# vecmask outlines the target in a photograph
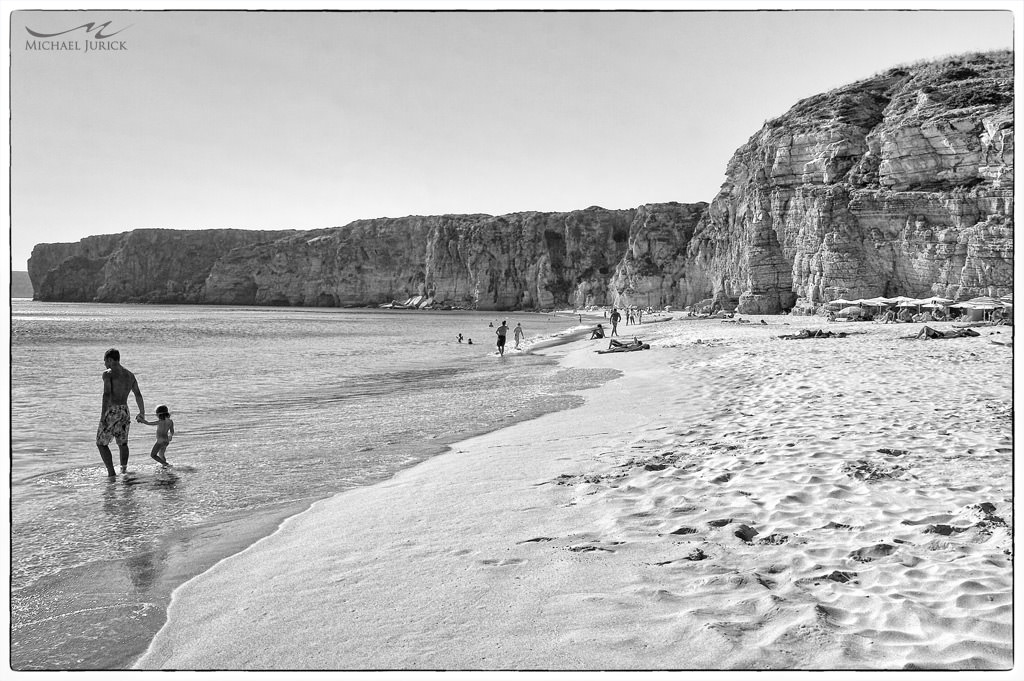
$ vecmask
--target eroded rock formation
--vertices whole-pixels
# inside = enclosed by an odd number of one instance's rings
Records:
[[[687,255],[711,274],[712,296],[738,298],[743,313],[776,312],[798,306],[811,307],[829,299],[903,295],[963,298],[984,294],[1003,295],[1012,289],[1013,131],[1012,58],[1006,53],[956,58],[915,67],[899,68],[799,103],[783,116],[768,123],[734,154],[728,165],[727,179],[691,243]]]
[[[565,213],[420,216],[363,220],[331,229],[280,232],[143,230],[85,239],[76,244],[40,244],[28,266],[38,299],[363,307],[423,294],[450,305],[483,309],[537,309],[598,304],[686,306],[710,297],[734,299],[743,313],[773,313],[841,297],[1001,295],[1012,291],[1013,225],[1013,61],[1009,52],[971,55],[895,69],[798,103],[786,114],[765,124],[727,163],[725,184],[709,204],[647,204],[630,210],[587,209]]]
[[[501,216],[475,215],[416,216],[394,219],[360,220],[341,228],[299,233],[272,243],[237,249],[215,263],[206,284],[205,301],[213,303],[321,306],[359,306],[424,295],[454,306],[482,309],[539,309],[565,305],[575,297],[588,304],[607,303],[609,276],[625,251],[634,212],[593,208],[565,213],[519,213]]]
[[[50,301],[90,302],[205,303],[205,282],[214,263],[233,249],[249,244],[276,240],[292,232],[225,229],[191,231],[163,229],[143,229],[119,234],[89,237],[73,244],[37,244],[27,265],[37,300]]]

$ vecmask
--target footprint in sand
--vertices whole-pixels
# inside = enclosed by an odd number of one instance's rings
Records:
[[[554,539],[551,537],[540,536],[542,537],[537,537],[520,541],[516,543],[518,544],[545,542],[551,541]]]
[[[869,562],[873,560],[887,556],[896,551],[896,546],[884,543],[880,543],[872,546],[860,548],[850,553],[849,557],[858,562]]]
[[[569,546],[567,550],[578,553],[585,553],[599,551],[613,553],[616,551],[611,548],[607,548],[607,546],[616,546],[622,544],[622,541],[613,541],[611,542],[606,542],[606,545],[594,544],[585,544]]]
[[[851,525],[843,523],[838,523],[832,521],[818,529],[834,529],[849,530],[858,529]]]
[[[774,533],[758,540],[757,544],[768,545],[780,545],[787,542],[789,540],[789,536],[784,534]]]
[[[488,566],[497,566],[497,567],[522,564],[526,562],[526,559],[512,558],[508,558],[506,559],[486,559],[479,561],[480,564]]]

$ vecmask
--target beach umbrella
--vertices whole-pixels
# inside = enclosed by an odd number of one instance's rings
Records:
[[[836,306],[848,306],[854,303],[852,301],[841,298],[827,302],[827,305],[831,306],[835,305]]]
[[[932,298],[922,299],[922,304],[941,305],[946,305],[955,302],[951,299],[939,297],[930,297]]]
[[[924,304],[924,300],[914,299],[907,299],[902,302],[898,304],[898,307],[918,307]]]
[[[987,296],[980,296],[964,302],[972,309],[994,309],[1003,305],[1002,300]]]

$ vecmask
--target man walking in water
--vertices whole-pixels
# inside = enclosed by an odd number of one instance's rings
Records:
[[[112,439],[116,441],[120,456],[120,472],[125,474],[129,456],[128,437],[130,425],[130,415],[127,403],[128,393],[134,393],[139,411],[137,418],[142,419],[146,417],[143,397],[133,373],[120,365],[120,355],[117,349],[109,349],[104,356],[106,370],[102,376],[103,388],[101,417],[96,437],[96,443],[109,477],[116,477],[109,443]]]
[[[506,324],[506,321],[503,320],[500,326],[496,329],[497,341],[497,345],[499,352],[499,354],[503,356],[506,339],[506,335],[509,329]]]

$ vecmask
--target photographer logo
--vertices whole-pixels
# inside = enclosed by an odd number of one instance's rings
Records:
[[[91,52],[119,52],[128,50],[127,40],[109,40],[126,30],[129,26],[115,30],[111,27],[111,20],[103,23],[91,22],[62,31],[52,32],[37,31],[26,26],[26,31],[33,39],[26,40],[25,49],[31,51],[73,51],[86,53]]]

